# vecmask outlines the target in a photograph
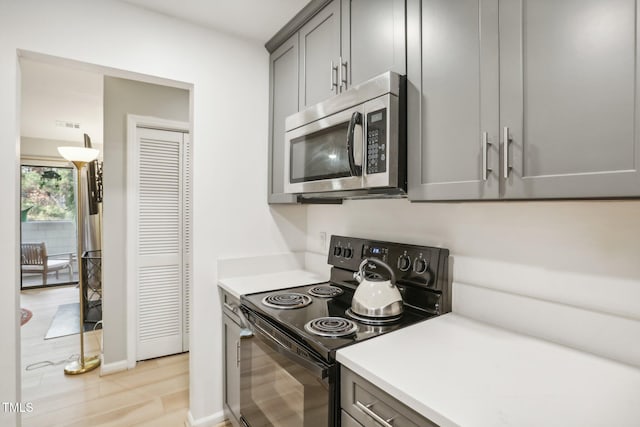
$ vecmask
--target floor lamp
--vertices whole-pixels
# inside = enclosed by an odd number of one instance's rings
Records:
[[[84,353],[84,283],[82,264],[82,257],[84,242],[84,221],[82,184],[81,173],[84,166],[97,158],[99,151],[95,149],[80,147],[58,147],[58,152],[67,160],[74,164],[76,170],[77,182],[76,202],[77,210],[76,222],[77,232],[78,276],[80,311],[80,355],[77,361],[72,362],[65,366],[64,370],[65,374],[72,375],[80,374],[91,371],[99,366],[101,361],[99,355],[89,357],[85,358]]]

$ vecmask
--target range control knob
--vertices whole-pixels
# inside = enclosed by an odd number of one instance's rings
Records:
[[[398,259],[397,266],[399,270],[405,272],[409,270],[411,266],[411,261],[410,257],[405,254],[406,255],[401,255]]]
[[[342,248],[339,246],[335,246],[333,252],[334,256],[339,257],[341,256],[342,252]]]
[[[428,264],[426,259],[422,258],[416,258],[414,261],[413,269],[415,273],[420,274],[421,274],[427,271]]]
[[[343,252],[343,256],[348,259],[352,258],[352,249],[350,248],[344,248]]]

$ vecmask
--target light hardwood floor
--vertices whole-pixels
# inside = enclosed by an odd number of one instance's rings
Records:
[[[188,353],[141,362],[132,370],[101,377],[98,370],[76,376],[65,376],[63,370],[65,362],[27,371],[26,366],[41,361],[61,362],[79,351],[79,335],[74,335],[47,340],[43,339],[58,305],[78,301],[78,289],[73,286],[55,289],[31,290],[22,293],[21,306],[34,312],[32,319],[21,328],[22,344],[22,401],[33,403],[33,412],[23,415],[23,427],[65,426],[82,427],[132,426],[147,427],[180,427],[184,425],[188,408]],[[100,352],[101,331],[85,333],[85,354],[92,355]]]

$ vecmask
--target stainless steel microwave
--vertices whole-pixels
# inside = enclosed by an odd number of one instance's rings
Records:
[[[287,117],[285,124],[285,192],[310,197],[323,197],[402,196],[406,190],[406,78],[392,72],[387,72],[303,111]]]

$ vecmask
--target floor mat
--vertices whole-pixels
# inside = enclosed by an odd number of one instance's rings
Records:
[[[71,303],[58,306],[58,309],[53,318],[50,326],[45,336],[45,340],[79,333],[80,328],[79,323],[80,316],[79,311],[79,303]],[[93,330],[96,324],[93,322],[85,322],[84,327],[85,332]],[[101,329],[101,323],[94,329]]]

